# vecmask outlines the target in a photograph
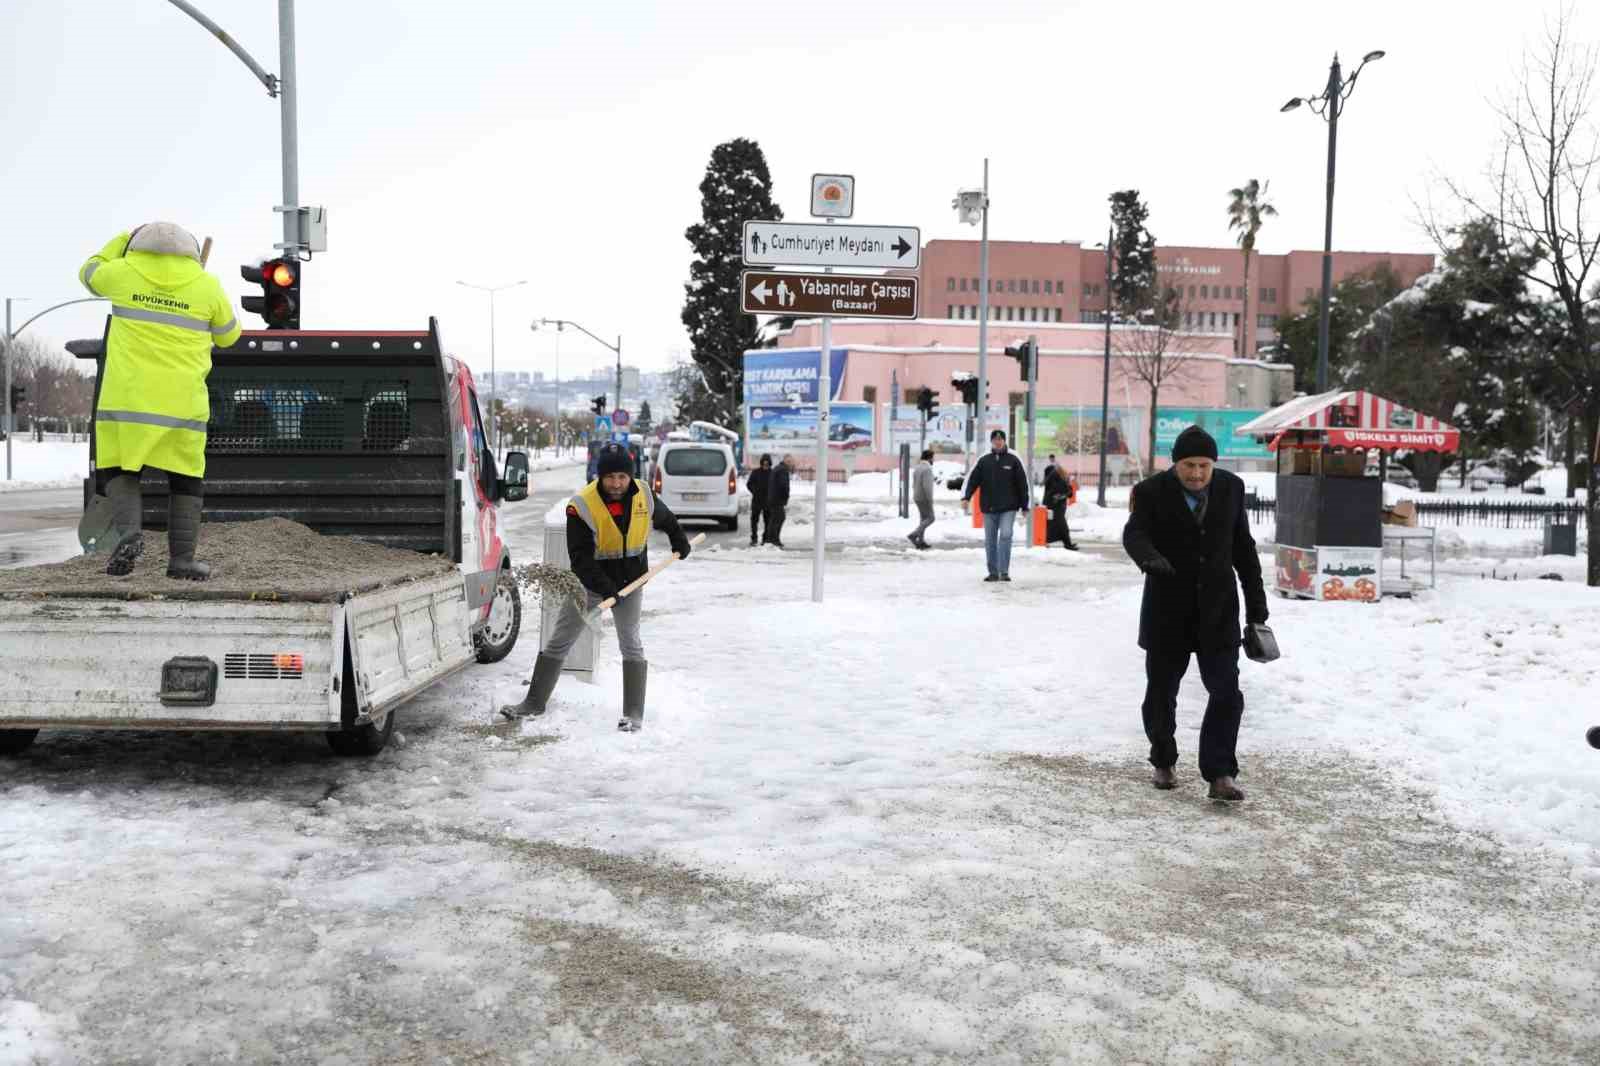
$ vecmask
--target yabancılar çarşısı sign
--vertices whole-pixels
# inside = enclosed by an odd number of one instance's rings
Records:
[[[744,353],[744,390],[746,403],[752,406],[770,404],[776,405],[815,404],[819,402],[820,349],[774,349]],[[830,401],[840,397],[847,362],[847,350],[833,347],[829,364],[830,382]]]

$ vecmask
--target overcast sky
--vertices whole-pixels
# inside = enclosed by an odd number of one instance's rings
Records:
[[[1227,245],[1226,190],[1252,177],[1267,181],[1281,215],[1260,234],[1262,251],[1321,248],[1326,126],[1307,112],[1278,114],[1287,97],[1319,92],[1333,51],[1350,61],[1375,48],[1390,54],[1366,70],[1340,125],[1336,249],[1432,251],[1411,201],[1429,194],[1436,172],[1480,173],[1495,139],[1488,99],[1512,83],[1522,50],[1560,8],[1560,0],[1355,0],[1242,6],[1199,2],[1088,3],[1014,0],[764,4],[727,0],[565,4],[475,0],[299,0],[300,201],[329,208],[329,250],[306,267],[305,326],[413,328],[438,315],[448,347],[480,369],[488,368],[488,298],[454,283],[529,282],[498,297],[498,363],[503,369],[551,369],[556,339],[526,328],[538,316],[570,318],[605,336],[622,335],[627,362],[658,369],[688,350],[679,317],[690,251],[682,231],[699,216],[698,184],[713,146],[738,135],[762,144],[786,215],[803,220],[812,171],[855,173],[858,222],[920,225],[924,240],[975,236],[948,208],[955,188],[979,183],[984,155],[991,157],[992,237],[1017,240],[1101,239],[1110,190],[1137,186],[1152,207],[1151,227],[1162,244]],[[81,261],[121,228],[164,217],[216,238],[211,265],[235,299],[246,290],[236,268],[280,240],[279,108],[231,54],[166,0],[6,0],[0,9],[12,61],[0,70],[4,141],[0,178],[10,236],[0,262],[0,296],[29,297],[17,317],[82,293],[73,276]],[[273,0],[199,0],[199,5],[272,71],[279,69]],[[52,341],[98,333],[102,313],[91,305],[56,312],[31,328]],[[608,352],[570,332],[561,342],[562,376],[611,360]],[[1579,37],[1600,39],[1600,18],[1579,18]]]

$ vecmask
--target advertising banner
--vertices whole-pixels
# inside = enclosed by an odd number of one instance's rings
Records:
[[[1382,548],[1318,546],[1316,550],[1316,597],[1325,601],[1340,600],[1366,602],[1376,602],[1381,596]]]
[[[966,413],[963,405],[958,403],[953,405],[942,405],[940,411],[928,424],[925,446],[934,450],[936,456],[959,455],[966,450]],[[922,413],[914,406],[901,405],[893,410],[890,420],[887,454],[897,454],[901,443],[910,446],[914,457],[920,454],[919,443],[922,439]],[[988,421],[990,428],[1008,429],[1008,418],[1005,406],[990,404]]]
[[[815,404],[819,401],[817,388],[820,371],[819,349],[773,349],[756,352],[747,352],[744,356],[744,386],[746,402],[752,406],[768,404],[780,405]],[[840,397],[847,361],[847,349],[832,348],[830,362],[831,400]]]
[[[1163,406],[1157,409],[1156,441],[1155,446],[1158,455],[1170,455],[1172,446],[1180,432],[1192,425],[1198,425],[1209,433],[1217,442],[1220,459],[1270,459],[1273,455],[1265,446],[1248,437],[1235,436],[1235,430],[1263,414],[1262,410],[1185,408]]]
[[[784,452],[816,451],[817,405],[813,404],[752,404],[748,409],[748,456],[771,452],[776,456]],[[862,403],[831,403],[830,409],[829,447],[843,451],[873,448],[875,433],[873,405]]]
[[[1039,407],[1036,419],[1039,439],[1033,450],[1037,461],[1052,453],[1059,455],[1098,455],[1101,430],[1101,409],[1097,406],[1085,407]],[[1140,448],[1139,430],[1143,423],[1142,412],[1135,408],[1111,407],[1108,411],[1109,431],[1106,448],[1110,457],[1126,457]],[[1018,407],[1015,450],[1026,455],[1028,427],[1023,409]]]

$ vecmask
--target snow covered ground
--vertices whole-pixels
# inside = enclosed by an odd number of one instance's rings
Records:
[[[535,651],[536,611],[510,661],[474,669],[399,712],[403,739],[374,761],[336,761],[317,737],[48,733],[0,782],[0,1063],[665,1063],[1592,1062],[1600,1028],[1594,931],[1600,918],[1600,757],[1582,739],[1600,715],[1588,693],[1600,666],[1600,597],[1580,584],[1446,574],[1437,594],[1375,605],[1271,602],[1284,660],[1244,667],[1243,806],[1208,803],[1193,764],[1203,693],[1192,676],[1180,703],[1183,788],[1160,794],[1145,783],[1137,574],[1113,552],[1016,551],[1012,586],[982,584],[982,549],[954,529],[929,553],[856,528],[910,527],[838,500],[825,603],[811,604],[809,552],[704,550],[646,590],[644,640],[653,664],[645,732],[617,735],[621,672],[608,626],[595,686],[562,680],[549,720],[518,729],[496,723],[493,705],[518,696]],[[796,486],[794,544],[804,543],[809,495]]]
[[[47,440],[37,443],[28,435],[19,433],[12,437],[12,480],[0,480],[0,492],[77,487],[88,472],[88,441]],[[0,464],[3,464],[4,442],[0,442]]]

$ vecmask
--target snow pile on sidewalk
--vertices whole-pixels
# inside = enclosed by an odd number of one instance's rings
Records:
[[[0,492],[79,487],[89,468],[89,447],[87,441],[72,442],[48,440],[36,443],[29,435],[19,433],[12,436],[12,480],[0,480]],[[4,442],[0,442],[0,463],[4,462],[3,456]]]

